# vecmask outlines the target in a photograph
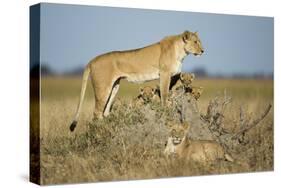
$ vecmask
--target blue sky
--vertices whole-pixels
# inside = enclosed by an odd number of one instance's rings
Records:
[[[71,70],[78,67],[85,66],[90,60],[96,56],[110,51],[131,49],[138,48],[160,41],[163,37],[181,33],[186,30],[198,32],[205,51],[204,55],[197,57],[190,55],[185,58],[183,66],[183,71],[191,71],[197,68],[205,68],[209,73],[214,74],[232,75],[233,74],[249,74],[262,73],[269,74],[273,72],[274,57],[273,18],[267,17],[239,16],[215,14],[168,11],[136,9],[103,7],[71,5],[49,4],[43,3],[41,6],[40,60],[42,64],[47,64],[55,71],[59,73]]]

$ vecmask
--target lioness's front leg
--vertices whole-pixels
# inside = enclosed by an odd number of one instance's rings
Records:
[[[161,104],[165,106],[167,101],[167,98],[169,90],[171,78],[171,73],[167,72],[160,72],[160,90],[161,100]]]

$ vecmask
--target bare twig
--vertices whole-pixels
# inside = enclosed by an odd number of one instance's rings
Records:
[[[240,106],[240,117],[239,130],[241,130],[245,128],[246,121],[245,120],[245,115],[243,106]],[[238,140],[240,144],[244,144],[244,145],[248,143],[245,138],[245,132],[243,132],[238,138]]]
[[[262,115],[255,120],[248,126],[244,128],[237,133],[232,137],[232,140],[234,140],[238,138],[239,138],[239,136],[248,131],[254,127],[262,120],[266,117],[270,110],[272,106],[270,103]]]
[[[127,151],[124,141],[123,137],[121,140],[123,149],[125,155],[127,155]]]
[[[227,105],[230,103],[231,103],[231,97],[228,97],[226,92],[226,88],[224,91],[224,99],[222,103],[222,107],[221,114],[223,114],[225,110]]]
[[[244,109],[241,105],[240,107],[240,130],[244,127],[245,119]]]

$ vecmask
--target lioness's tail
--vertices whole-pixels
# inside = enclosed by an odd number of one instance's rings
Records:
[[[69,128],[70,128],[70,131],[74,131],[75,127],[76,127],[79,115],[80,114],[83,101],[87,85],[88,78],[89,76],[90,70],[89,66],[87,66],[84,71],[83,75],[82,86],[81,91],[80,98],[77,109],[75,117]]]

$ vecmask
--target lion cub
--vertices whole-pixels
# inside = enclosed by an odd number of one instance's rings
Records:
[[[186,90],[186,93],[191,93],[191,94],[197,101],[199,99],[203,92],[203,87],[190,86],[190,88],[189,86]]]
[[[172,80],[171,84],[171,88],[172,96],[174,96],[178,94],[177,90],[183,89],[185,93],[189,93],[197,100],[199,99],[203,92],[203,87],[199,87],[193,86],[191,84],[195,78],[195,75],[192,73],[180,73],[178,78],[175,78],[175,80]]]
[[[160,102],[160,91],[158,87],[144,86],[146,87],[140,88],[140,93],[133,101],[133,102],[136,106],[140,106],[141,105],[150,103],[156,101],[156,102]]]
[[[175,80],[171,80],[171,88],[169,88],[173,91],[183,87],[184,88],[188,88],[191,84],[195,77],[196,76],[192,73],[180,73],[178,78],[178,76],[175,77]]]
[[[175,155],[181,159],[188,161],[196,162],[206,164],[221,159],[226,160],[232,162],[234,161],[232,157],[227,153],[226,153],[221,145],[214,141],[206,140],[190,140],[187,135],[188,129],[189,127],[187,123],[183,124],[177,124],[170,126],[169,138],[168,139],[164,153],[167,156],[175,154]]]

